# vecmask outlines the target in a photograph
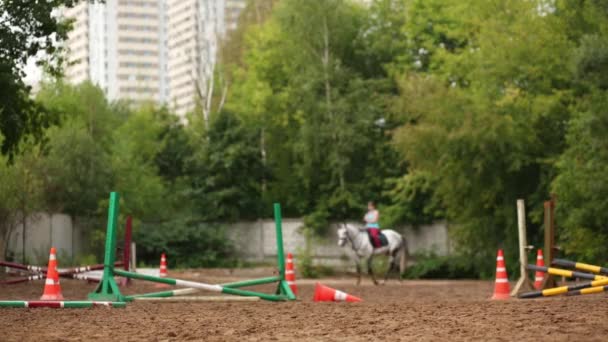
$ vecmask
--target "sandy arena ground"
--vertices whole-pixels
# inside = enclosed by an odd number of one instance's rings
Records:
[[[608,337],[608,302],[605,294],[571,297],[559,297],[529,300],[490,301],[493,284],[489,282],[472,281],[392,281],[388,285],[374,287],[368,279],[360,286],[355,286],[352,278],[320,280],[325,284],[363,298],[363,303],[312,303],[314,280],[299,281],[299,300],[295,302],[274,303],[262,301],[256,302],[208,303],[132,303],[125,309],[0,309],[0,341],[262,341],[476,341],[606,341]],[[176,277],[216,283],[250,277],[247,270],[230,273],[213,269],[169,274]],[[39,282],[14,285],[0,285],[0,300],[21,299],[37,300],[41,294],[43,283]],[[63,293],[66,299],[77,300],[85,298],[95,285],[80,281],[62,280]],[[126,294],[158,291],[152,283],[136,282],[122,291]],[[271,287],[264,286],[257,290],[273,291]]]

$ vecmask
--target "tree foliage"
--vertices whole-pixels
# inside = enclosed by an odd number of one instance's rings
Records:
[[[565,252],[594,262],[607,258],[602,245],[608,241],[606,172],[608,163],[606,100],[608,89],[608,20],[605,1],[489,0],[376,0],[365,3],[353,0],[249,1],[236,30],[229,35],[221,48],[210,123],[194,115],[180,121],[168,108],[108,102],[101,90],[91,84],[67,85],[60,80],[43,87],[35,100],[20,80],[22,64],[38,51],[46,50],[52,66],[61,60],[48,36],[57,35],[60,42],[69,26],[40,11],[73,1],[47,1],[25,14],[21,2],[2,2],[11,24],[0,31],[0,83],[6,91],[0,94],[0,132],[4,135],[2,162],[9,161],[8,152],[13,151],[13,162],[0,169],[7,181],[0,186],[6,193],[31,190],[32,209],[60,210],[76,215],[100,215],[106,205],[103,194],[114,188],[124,193],[125,209],[147,223],[140,232],[158,248],[173,248],[164,229],[173,224],[194,239],[215,239],[223,234],[197,222],[218,222],[271,216],[271,202],[281,202],[288,216],[303,216],[309,234],[323,234],[331,220],[360,219],[367,200],[379,201],[383,226],[418,225],[447,218],[461,260],[471,260],[466,270],[489,276],[495,249],[505,247],[509,258],[515,259],[517,240],[515,200],[527,199],[529,240],[538,245],[542,236],[542,202],[555,193],[558,205],[558,235]],[[0,215],[10,218],[21,199],[0,195]],[[446,267],[444,259],[427,263],[424,272]],[[31,179],[18,190],[9,181]],[[186,255],[191,250],[179,244],[177,254]],[[41,39],[18,39],[27,35]]]
[[[57,12],[61,6],[73,7],[79,0],[54,0],[30,2],[15,0],[2,0],[0,4],[0,84],[2,91],[0,95],[0,132],[5,136],[1,149],[2,153],[14,152],[22,138],[27,135],[40,139],[44,127],[48,127],[53,119],[39,106],[29,98],[30,88],[23,83],[22,78],[25,74],[24,67],[30,58],[36,58],[39,65],[44,65],[47,71],[55,75],[60,74],[63,58],[60,43],[66,39],[71,25],[69,21],[61,19]]]

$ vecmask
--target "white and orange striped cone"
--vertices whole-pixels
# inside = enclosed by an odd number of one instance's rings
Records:
[[[329,301],[338,302],[342,301],[349,302],[361,302],[362,299],[351,295],[341,291],[316,283],[314,295],[313,300],[315,302]]]
[[[285,280],[286,280],[294,295],[297,295],[297,286],[295,280],[295,271],[292,253],[288,253],[287,256],[286,267]]]
[[[503,249],[498,249],[497,261],[496,276],[494,293],[491,299],[496,300],[504,300],[510,298],[510,289],[505,263]]]
[[[167,269],[167,262],[165,253],[162,253],[161,256],[160,266],[159,275],[160,278],[164,278],[168,276]],[[161,283],[157,283],[155,287],[158,288],[166,288],[171,287],[167,284]]]
[[[48,262],[47,272],[44,290],[41,300],[63,300],[63,298],[59,280],[59,275],[57,269],[56,249],[53,246],[50,250],[49,263]]]
[[[536,271],[535,273],[535,277],[534,288],[537,290],[542,290],[543,286],[544,276],[544,272]],[[537,257],[536,266],[544,267],[545,266],[544,261],[543,254],[541,249],[538,249],[537,253]]]

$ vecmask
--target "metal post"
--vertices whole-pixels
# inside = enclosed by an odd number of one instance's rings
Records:
[[[285,280],[285,261],[283,247],[282,224],[281,207],[279,203],[275,203],[274,206],[275,226],[276,232],[277,254],[277,258],[279,273],[281,280]]]
[[[554,201],[553,200],[549,201],[545,201],[544,204],[544,258],[549,266],[555,257],[554,252],[554,243],[555,239],[554,224],[553,211]],[[548,274],[544,279],[542,285],[542,289],[546,289],[556,287],[557,283],[553,275]]]
[[[126,220],[125,232],[125,236],[123,252],[123,261],[124,265],[123,266],[124,270],[129,271],[131,270],[130,265],[131,267],[130,261],[131,253],[132,231],[132,217],[129,215]],[[130,279],[126,277],[125,284],[126,285],[130,284]]]
[[[123,267],[126,271],[130,271],[130,259],[131,255],[130,248],[131,250],[132,230],[132,217],[128,216],[126,220],[125,233],[125,237],[123,253]]]
[[[528,263],[528,255],[527,257],[528,250],[532,248],[532,246],[527,246],[526,227],[525,204],[523,199],[518,199],[517,203],[518,225],[519,241],[520,269],[520,276],[518,281],[512,291],[510,296],[516,296],[522,289],[529,290],[534,290],[533,284],[528,277],[526,267]]]
[[[279,276],[280,278],[276,293],[286,296],[290,300],[295,300],[296,297],[287,283],[285,279],[285,259],[283,247],[282,222],[281,207],[279,203],[275,203],[274,206],[275,226],[276,230],[277,255],[277,259],[279,271]]]
[[[114,267],[116,252],[116,234],[119,210],[119,194],[116,192],[111,192],[109,202],[108,217],[105,249],[104,268],[104,272],[101,280],[95,291],[89,294],[88,298],[92,300],[123,301],[123,297],[114,278]]]
[[[137,265],[136,252],[136,244],[135,242],[131,242],[131,255],[130,264],[131,262],[130,270],[134,272],[136,272]]]

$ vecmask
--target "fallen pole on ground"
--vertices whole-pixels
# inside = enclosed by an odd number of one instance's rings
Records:
[[[132,301],[136,298],[162,298],[178,296],[186,295],[195,293],[200,291],[199,289],[191,288],[184,288],[186,289],[181,289],[169,291],[165,291],[149,293],[126,296],[123,298],[127,301]],[[239,281],[227,283],[220,284],[220,286],[227,288],[237,288],[258,285],[273,283],[281,280],[279,276],[275,276],[273,277],[269,277],[250,280]]]
[[[164,298],[178,296],[182,296],[196,293],[201,290],[190,288],[185,289],[179,289],[168,291],[154,292],[152,293],[140,294],[125,296],[124,299],[126,301],[131,301],[135,300],[139,298]]]
[[[261,297],[253,297],[231,296],[181,296],[179,297],[167,297],[163,298],[155,297],[138,297],[133,299],[134,301],[153,302],[244,302],[259,301]]]
[[[122,277],[143,280],[171,285],[204,290],[214,292],[244,296],[260,297],[260,298],[271,301],[279,301],[288,300],[287,296],[274,294],[267,294],[227,287],[222,287],[224,286],[197,282],[171,278],[164,278],[141,274],[123,271],[115,268],[114,274]]]
[[[608,285],[608,279],[602,279],[584,283],[571,285],[567,286],[562,286],[549,289],[529,292],[520,294],[518,298],[532,298],[552,296],[570,293],[568,292],[595,287]]]
[[[603,292],[608,291],[608,285],[604,285],[606,286],[600,286],[587,288],[568,292],[567,294],[568,296],[579,295],[594,294]]]

